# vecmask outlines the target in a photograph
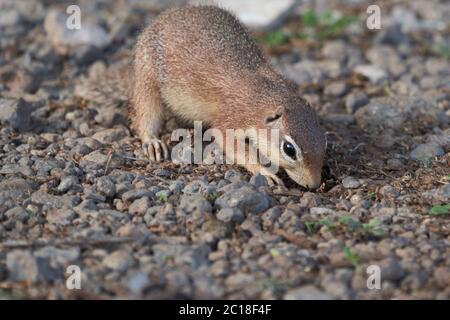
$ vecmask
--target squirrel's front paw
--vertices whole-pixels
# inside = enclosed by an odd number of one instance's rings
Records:
[[[280,178],[274,174],[266,174],[262,173],[267,179],[268,183],[270,186],[274,186],[278,185],[279,186],[285,187],[285,185],[281,178]]]
[[[154,138],[150,139],[142,144],[142,147],[146,156],[148,156],[150,161],[155,161],[159,162],[160,161],[169,159],[169,155],[168,148],[167,144],[160,140],[161,139]]]

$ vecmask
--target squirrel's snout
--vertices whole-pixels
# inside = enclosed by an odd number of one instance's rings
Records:
[[[286,170],[287,173],[291,179],[292,179],[298,184],[302,186],[311,190],[314,190],[320,187],[321,183],[321,172],[315,173],[307,172],[303,172],[300,174],[297,172],[289,170]]]
[[[321,179],[319,178],[318,180],[312,181],[308,183],[306,183],[305,187],[311,190],[314,190],[320,187],[321,183]]]

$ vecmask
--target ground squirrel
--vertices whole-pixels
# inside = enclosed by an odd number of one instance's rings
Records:
[[[279,129],[279,141],[265,141],[273,155],[279,156],[279,165],[299,185],[309,188],[317,188],[321,181],[321,172],[326,148],[325,137],[314,111],[297,93],[294,85],[272,69],[258,46],[241,23],[230,13],[220,8],[211,6],[199,6],[171,9],[162,13],[140,34],[135,48],[133,62],[133,87],[131,91],[130,117],[133,128],[141,139],[145,151],[151,160],[158,161],[169,158],[168,146],[160,140],[160,136],[167,114],[174,115],[188,122],[201,121],[205,124],[223,131],[227,129]],[[248,164],[243,166],[251,172],[266,175],[272,182],[282,183],[281,179],[260,164]]]

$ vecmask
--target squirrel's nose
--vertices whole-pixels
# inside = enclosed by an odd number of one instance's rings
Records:
[[[319,178],[319,180],[312,182],[308,183],[306,186],[307,188],[311,190],[315,190],[319,188],[321,184],[321,180]]]
[[[317,175],[307,177],[306,181],[305,182],[307,188],[311,190],[314,190],[320,187],[321,183],[321,174]]]

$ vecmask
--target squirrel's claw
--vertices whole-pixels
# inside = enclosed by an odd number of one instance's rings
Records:
[[[142,145],[144,152],[151,162],[159,162],[163,160],[167,160],[169,158],[169,154],[167,145],[165,143],[158,139],[152,139]]]

